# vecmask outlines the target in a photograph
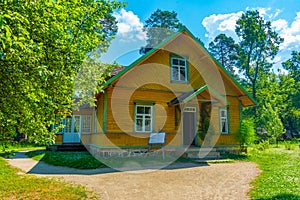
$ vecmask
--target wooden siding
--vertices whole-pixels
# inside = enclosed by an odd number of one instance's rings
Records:
[[[62,134],[55,134],[55,144],[62,144]]]
[[[96,129],[96,133],[103,132],[103,117],[104,101],[104,95],[102,92],[97,99],[97,109],[96,114],[97,120]]]
[[[134,111],[135,101],[144,102],[154,102],[153,109],[154,116],[153,121],[153,131],[161,130],[167,132],[176,132],[174,124],[175,124],[175,107],[170,107],[166,104],[176,96],[171,92],[148,90],[138,90],[132,91],[131,89],[123,88],[116,88],[114,89],[118,94],[117,98],[112,97],[112,87],[108,91],[107,126],[107,132],[134,132]],[[132,93],[130,98],[126,100],[126,93]]]
[[[98,134],[82,135],[82,139],[85,143],[86,144],[92,144],[96,145],[100,147],[145,147],[149,146],[148,143],[149,133],[128,133],[130,134],[122,133],[100,133]],[[166,145],[174,147],[175,146],[181,146],[181,138],[182,138],[181,134],[172,134],[172,133],[166,135]]]

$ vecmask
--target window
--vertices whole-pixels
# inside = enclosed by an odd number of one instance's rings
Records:
[[[187,82],[187,60],[184,58],[176,57],[172,57],[171,60],[171,81],[180,82]]]
[[[138,132],[152,132],[152,106],[150,106],[136,105],[135,114],[135,131]]]
[[[227,110],[226,108],[222,108],[221,110],[220,108],[220,114],[219,112],[220,118],[220,129],[221,133],[228,133],[228,115]]]
[[[76,115],[75,117],[74,115],[74,132],[76,133],[81,132],[81,116]]]
[[[92,116],[90,115],[73,115],[75,116],[65,118],[63,121],[63,123],[65,124],[64,131],[62,132],[69,133],[91,133],[92,131]]]
[[[82,118],[82,133],[91,133],[92,131],[92,127],[91,125],[92,119],[91,115],[83,115],[81,116]]]
[[[73,132],[72,131],[72,117],[68,117],[65,119],[65,123],[64,132],[69,133]]]

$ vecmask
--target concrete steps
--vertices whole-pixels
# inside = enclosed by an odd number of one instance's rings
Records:
[[[87,150],[83,144],[77,143],[67,143],[63,144],[59,144],[59,145],[57,144],[49,146],[46,147],[46,150],[53,151],[87,151]]]
[[[216,148],[203,147],[201,148],[188,148],[183,155],[183,157],[194,159],[201,159],[205,160],[210,159],[217,159],[221,158],[220,153],[221,152],[218,152]]]

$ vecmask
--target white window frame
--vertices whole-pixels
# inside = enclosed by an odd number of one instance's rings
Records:
[[[136,105],[135,106],[135,113],[134,126],[135,132],[146,133],[152,132],[153,130],[153,106],[149,105],[142,105],[138,104]],[[138,107],[150,108],[150,114],[142,113],[138,113]],[[142,130],[138,130],[137,125],[137,120],[138,118],[142,119]],[[146,130],[146,117],[150,117],[150,130]]]
[[[81,115],[81,133],[86,134],[91,133],[92,131],[92,116],[90,115]],[[86,130],[89,129],[88,131]],[[85,121],[86,120],[88,121]]]
[[[188,63],[186,58],[179,57],[173,56],[172,56],[170,60],[170,78],[172,82],[188,83],[188,69],[187,63]],[[181,68],[184,68],[184,71],[185,75],[184,80],[181,80],[181,76],[180,72]],[[177,74],[177,78],[173,77],[174,69],[176,69],[178,73]],[[178,60],[178,64],[173,64],[174,59],[175,60]],[[184,65],[182,65],[181,66],[180,61],[184,61]]]
[[[220,132],[222,134],[227,134],[229,133],[229,129],[228,116],[228,109],[226,108],[220,108],[219,111]],[[223,126],[222,122],[225,121],[225,131],[222,130]],[[222,116],[223,111],[225,114],[225,116]]]

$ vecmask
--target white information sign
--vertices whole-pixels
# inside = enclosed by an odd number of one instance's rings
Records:
[[[149,138],[149,142],[147,143],[152,144],[165,144],[166,140],[165,142],[166,137],[166,133],[164,132],[161,132],[157,133],[151,133]]]

